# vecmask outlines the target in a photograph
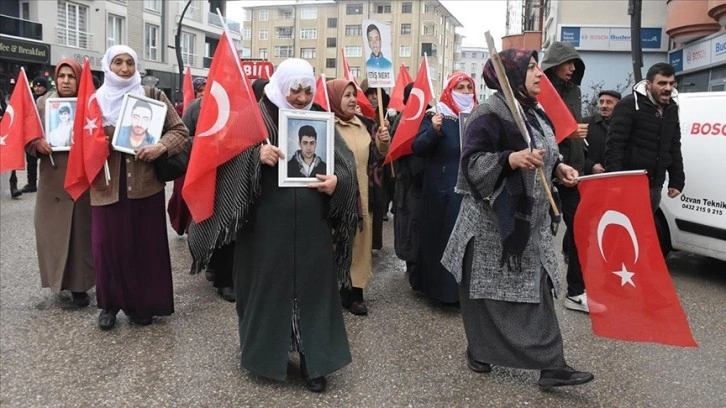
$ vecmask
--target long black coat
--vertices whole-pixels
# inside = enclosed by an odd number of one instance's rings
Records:
[[[588,147],[587,154],[585,160],[585,174],[593,174],[592,169],[594,165],[600,163],[604,168],[606,140],[609,127],[601,115],[597,113],[584,119],[584,123],[589,124],[587,137]]]

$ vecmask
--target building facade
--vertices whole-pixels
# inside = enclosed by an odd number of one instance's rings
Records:
[[[189,0],[170,1],[164,0],[48,0],[44,1],[4,0],[1,4],[2,23],[0,27],[3,54],[0,66],[0,87],[9,92],[21,65],[26,67],[29,75],[52,75],[55,62],[62,58],[71,58],[81,62],[87,58],[95,75],[102,79],[101,61],[107,47],[119,44],[126,44],[136,51],[145,81],[156,85],[174,99],[180,99],[180,72],[176,49],[177,29],[179,28],[179,47],[183,66],[190,66],[194,75],[206,76],[215,49],[223,31],[223,22],[213,10],[219,9],[224,15],[226,0],[191,0],[182,20],[181,16]],[[4,50],[19,49],[21,43],[29,43],[38,49],[30,57]],[[238,45],[241,32],[241,23],[230,20],[225,20]],[[47,47],[47,57],[41,61],[42,50]]]
[[[486,62],[490,57],[488,49],[484,47],[474,47],[462,46],[459,54],[455,63],[456,70],[463,72],[471,76],[476,81],[476,92],[480,104],[494,92],[486,86],[482,78],[483,69]]]
[[[338,78],[344,76],[340,49],[344,49],[353,75],[361,82],[365,77],[365,61],[362,23],[364,19],[375,20],[390,25],[392,34],[391,59],[396,74],[400,65],[405,64],[412,77],[416,76],[422,54],[427,53],[432,84],[435,91],[439,91],[447,74],[453,72],[456,43],[455,28],[462,25],[439,1],[340,1],[300,1],[285,5],[279,3],[245,8],[243,22],[241,58],[270,60],[275,66],[286,58],[296,57],[308,60],[315,69],[316,74],[324,73],[328,78]]]

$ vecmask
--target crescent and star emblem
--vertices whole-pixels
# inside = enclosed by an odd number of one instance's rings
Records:
[[[9,130],[12,126],[14,119],[14,111],[12,105],[8,105],[4,115],[10,115],[10,120],[8,125],[7,127],[9,133]],[[8,134],[3,134],[5,135],[0,135],[0,145],[6,145],[5,140],[7,138]]]
[[[420,116],[423,110],[424,104],[424,95],[423,90],[422,90],[418,88],[413,88],[410,93],[410,97],[415,97],[418,102],[418,106],[417,110],[416,115],[410,118],[405,119],[407,120],[417,120]]]
[[[603,237],[605,229],[611,225],[618,225],[624,228],[629,234],[635,253],[635,258],[633,263],[637,263],[639,255],[639,246],[633,225],[629,218],[624,214],[620,212],[612,210],[607,210],[602,216],[598,224],[597,233],[598,244],[603,260],[606,260],[602,244]],[[621,287],[628,283],[634,287],[636,286],[632,279],[635,273],[627,270],[626,266],[622,263],[621,271],[611,272],[621,277]]]
[[[212,135],[217,133],[225,127],[229,118],[230,112],[230,103],[226,90],[217,82],[213,80],[211,87],[210,94],[217,104],[218,110],[218,114],[215,122],[209,129],[197,135],[197,137],[203,137]]]

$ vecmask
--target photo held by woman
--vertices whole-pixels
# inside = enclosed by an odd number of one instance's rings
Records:
[[[117,313],[123,310],[132,324],[151,325],[153,316],[168,316],[174,312],[172,278],[166,221],[164,183],[157,176],[153,162],[164,154],[172,156],[181,152],[188,138],[188,130],[163,92],[157,89],[142,86],[137,53],[126,45],[114,45],[107,50],[101,63],[105,76],[103,84],[95,94],[102,112],[104,129],[110,141],[121,114],[124,96],[128,94],[151,98],[163,102],[167,107],[161,136],[158,142],[141,148],[134,155],[112,150],[108,158],[108,180],[106,171],[99,172],[91,186],[92,226],[92,242],[98,307],[102,309],[98,321],[99,328],[109,330],[115,326]]]
[[[538,171],[544,171],[549,186],[555,177],[566,186],[576,186],[578,172],[560,161],[552,124],[534,97],[539,93],[542,74],[537,70],[537,51],[511,48],[499,52],[499,58],[518,104],[522,108],[527,135],[521,134],[508,105],[491,59],[486,62],[483,74],[486,86],[499,91],[474,110],[468,119],[462,147],[462,157],[456,190],[464,195],[458,217],[441,262],[454,276],[459,284],[459,297],[467,342],[466,359],[469,369],[479,373],[491,372],[493,365],[516,368],[540,370],[538,385],[543,388],[583,384],[595,378],[591,373],[574,370],[566,364],[561,333],[555,310],[553,296],[561,296],[561,280],[551,228],[550,205]]]

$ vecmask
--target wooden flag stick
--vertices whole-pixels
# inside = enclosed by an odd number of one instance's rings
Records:
[[[508,106],[514,118],[516,124],[528,146],[532,149],[531,144],[531,138],[526,127],[517,102],[515,98],[510,84],[507,77],[502,63],[494,44],[493,39],[489,31],[485,31],[485,36],[495,71],[505,97]],[[559,216],[560,214],[551,192],[548,182],[541,167],[537,171],[539,177],[555,216]]]

